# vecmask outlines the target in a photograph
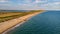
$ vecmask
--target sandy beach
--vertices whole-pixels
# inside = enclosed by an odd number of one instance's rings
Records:
[[[36,13],[25,15],[27,16],[24,16],[14,19],[4,22],[0,23],[0,34],[1,34],[11,28],[15,26],[20,23],[22,23],[19,25],[23,24],[23,22],[29,19],[29,18],[34,16],[40,13],[43,13],[41,12],[36,12]]]

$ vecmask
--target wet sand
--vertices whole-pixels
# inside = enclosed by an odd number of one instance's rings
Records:
[[[29,14],[25,16],[24,16],[14,19],[4,22],[0,23],[0,34],[1,34],[6,31],[20,23],[22,23],[19,25],[23,24],[23,22],[30,18],[31,17],[32,17],[40,13],[43,13],[41,12],[36,12],[38,13]]]

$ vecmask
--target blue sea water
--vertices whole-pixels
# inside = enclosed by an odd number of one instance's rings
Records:
[[[60,34],[60,11],[48,11],[37,15],[33,17],[29,20],[25,22],[25,23],[18,27],[6,33],[11,34]]]

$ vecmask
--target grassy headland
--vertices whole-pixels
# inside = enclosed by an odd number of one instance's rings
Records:
[[[24,12],[16,12],[18,11],[14,12],[7,12],[9,11],[5,12],[0,11],[0,23],[6,21],[16,18],[24,16],[30,14],[37,12],[44,11],[42,10],[30,10],[32,11]]]
[[[8,14],[8,16],[7,15],[4,15],[4,17],[3,16],[0,17],[0,20],[1,22],[0,22],[0,34],[2,34],[2,33],[4,34],[11,29],[10,28],[13,28],[14,26],[23,24],[23,23],[32,17],[40,13],[42,13],[44,11],[32,10],[32,11],[28,11],[28,12],[12,12],[10,13],[10,12],[6,12],[6,13],[4,13],[2,12],[2,14],[0,13],[0,15],[2,15],[7,13]],[[13,13],[11,16],[10,14]],[[18,13],[20,13],[19,15]],[[14,19],[14,18],[16,18]],[[11,20],[11,19],[13,19]],[[4,22],[4,21],[6,21]],[[15,13],[15,14],[14,13]],[[18,18],[19,17],[19,18]],[[9,21],[8,21],[9,20]]]

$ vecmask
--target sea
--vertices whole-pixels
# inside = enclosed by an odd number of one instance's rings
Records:
[[[60,11],[51,10],[50,12],[50,10],[46,10],[46,11],[35,16],[30,19],[23,24],[17,27],[12,30],[8,31],[7,34],[60,34]]]

